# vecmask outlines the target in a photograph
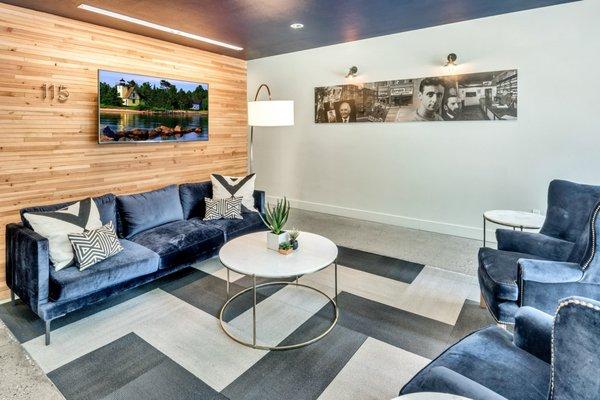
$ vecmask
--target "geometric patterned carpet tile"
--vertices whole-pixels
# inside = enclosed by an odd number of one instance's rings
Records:
[[[216,258],[122,294],[54,321],[51,346],[44,346],[42,322],[21,303],[0,305],[0,317],[67,399],[357,399],[392,399],[407,381],[431,360],[464,336],[495,321],[478,304],[478,285],[474,278],[386,256],[340,247],[338,260],[339,320],[334,329],[322,339],[306,347],[288,351],[255,350],[238,344],[224,334],[219,326],[218,314],[226,298],[226,271]],[[323,332],[333,319],[333,307],[318,293],[298,287],[280,285],[260,288],[257,294],[257,339],[259,344],[282,345],[304,341]],[[246,340],[251,339],[252,297],[249,292],[235,299],[224,319],[229,329]],[[333,266],[317,273],[301,277],[300,282],[334,295]],[[250,278],[230,272],[231,294],[251,285]]]

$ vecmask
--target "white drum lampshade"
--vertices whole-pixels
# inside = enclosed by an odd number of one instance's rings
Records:
[[[266,101],[248,101],[248,124],[251,126],[290,126],[294,125],[294,100],[268,100]]]

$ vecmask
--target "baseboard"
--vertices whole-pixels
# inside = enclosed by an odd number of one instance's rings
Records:
[[[483,236],[483,228],[454,224],[443,222],[426,220],[392,214],[333,205],[294,199],[288,199],[292,207],[305,210],[369,221],[382,223],[414,229],[456,236],[478,240],[482,240]],[[487,229],[487,240],[491,243],[495,243],[495,227],[493,230]],[[279,199],[274,196],[266,196],[268,202],[273,202]]]

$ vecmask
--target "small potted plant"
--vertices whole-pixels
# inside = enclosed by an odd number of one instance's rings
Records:
[[[297,250],[298,248],[298,236],[300,235],[300,231],[299,231],[295,228],[288,232],[289,234],[289,241],[291,244],[293,248],[293,250]]]
[[[265,225],[270,230],[267,233],[267,248],[275,251],[279,250],[281,244],[288,241],[288,234],[283,229],[288,219],[290,208],[290,204],[285,197],[277,201],[275,205],[267,204],[264,218],[259,212],[259,215]]]
[[[293,252],[294,249],[293,248],[292,244],[289,242],[284,242],[279,245],[279,250],[278,250],[280,254],[287,255]]]

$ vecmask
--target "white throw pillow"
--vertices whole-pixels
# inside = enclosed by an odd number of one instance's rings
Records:
[[[216,174],[211,174],[211,178],[213,193],[213,200],[218,200],[235,197],[242,197],[242,206],[246,208],[249,211],[257,211],[254,205],[254,201],[255,173],[242,177],[223,176]]]
[[[80,233],[86,230],[98,229],[102,226],[98,209],[95,202],[90,198],[77,202],[65,208],[52,212],[34,212],[26,213],[22,216],[29,222],[35,232],[48,239],[49,243],[49,257],[54,266],[57,271],[70,265],[74,262],[74,254],[72,246],[69,240],[68,235],[72,233]]]

